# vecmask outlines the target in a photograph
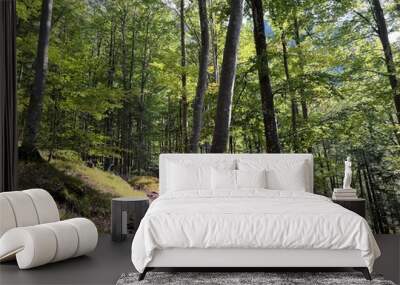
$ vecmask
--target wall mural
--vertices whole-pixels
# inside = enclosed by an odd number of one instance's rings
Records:
[[[315,192],[331,197],[334,188],[343,187],[344,160],[350,155],[352,166],[352,187],[357,189],[357,196],[367,199],[367,217],[373,230],[378,233],[400,233],[400,31],[400,10],[394,1],[267,0],[233,1],[218,0],[196,1],[174,0],[122,0],[116,1],[94,0],[35,0],[29,1],[17,0],[17,74],[19,127],[19,190],[37,186],[47,189],[57,201],[65,218],[80,215],[93,219],[101,231],[109,231],[110,198],[114,196],[139,196],[158,191],[158,157],[160,153],[183,152],[221,152],[244,153],[283,152],[313,152],[315,168]]]

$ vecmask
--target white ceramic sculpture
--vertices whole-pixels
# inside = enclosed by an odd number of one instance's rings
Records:
[[[343,182],[343,189],[352,189],[351,186],[352,175],[351,164],[352,166],[351,159],[351,158],[352,157],[348,156],[345,162],[345,174]]]

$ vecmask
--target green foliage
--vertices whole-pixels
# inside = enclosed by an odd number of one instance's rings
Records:
[[[96,190],[102,193],[107,193],[111,194],[116,197],[122,197],[137,196],[141,197],[145,196],[144,192],[139,191],[134,189],[124,180],[119,176],[112,173],[106,172],[99,169],[95,167],[90,167],[86,166],[81,163],[76,163],[68,161],[54,160],[50,164],[67,175],[73,177],[77,178],[82,181],[87,185]]]
[[[55,163],[35,175],[51,178],[43,172],[55,173],[55,165],[75,177],[78,172],[91,178],[90,188],[109,188],[113,190],[103,192],[117,193],[122,181],[116,182],[114,174],[142,188],[147,183],[137,182],[132,177],[145,174],[157,175],[159,152],[183,152],[181,116],[181,73],[186,72],[189,109],[194,97],[197,79],[199,43],[199,21],[196,1],[186,1],[185,9],[187,66],[183,71],[180,65],[179,10],[176,1],[142,1],[136,0],[100,1],[61,0],[54,2],[53,25],[50,39],[49,66],[38,146],[50,161],[56,159]],[[374,29],[374,19],[366,1],[290,0],[264,0],[269,66],[274,98],[279,137],[283,152],[294,152],[293,133],[299,137],[299,152],[313,152],[315,159],[315,188],[318,193],[330,195],[333,188],[340,186],[343,173],[343,160],[349,153],[353,156],[355,176],[353,185],[368,202],[370,222],[376,232],[400,232],[400,127],[394,116],[393,100],[381,45]],[[246,7],[241,35],[232,110],[229,152],[265,152],[265,141],[255,57],[252,22],[250,8]],[[27,1],[17,0],[17,64],[19,125],[21,137],[28,100],[31,91],[41,4],[41,0]],[[217,96],[219,85],[214,79],[214,71],[221,68],[230,1],[208,0],[210,25],[213,30],[211,43],[208,90],[205,98],[204,123],[201,134],[200,149],[205,153],[212,142]],[[400,69],[400,41],[394,32],[399,30],[400,18],[392,3],[384,3],[384,12],[389,27],[393,54],[398,73]],[[85,200],[67,188],[80,189],[84,186],[63,182],[60,177],[70,180],[57,172],[57,181],[48,185],[59,191],[67,206],[78,212]],[[285,75],[281,36],[284,31],[287,47],[289,81]],[[298,107],[296,130],[292,125],[291,104],[292,97]],[[109,171],[106,175],[98,169],[88,169],[80,165],[93,160],[97,161],[97,167]],[[308,107],[308,118],[302,112],[302,102]],[[47,185],[35,180],[22,185]],[[27,165],[22,167],[34,172],[34,167]],[[191,128],[191,112],[189,112],[189,131]],[[214,64],[213,58],[217,58],[218,66]]]
[[[136,189],[143,190],[150,192],[158,192],[159,190],[159,182],[158,178],[151,176],[134,176],[129,182],[130,185]]]

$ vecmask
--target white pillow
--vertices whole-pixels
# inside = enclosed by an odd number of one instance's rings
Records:
[[[217,169],[213,167],[212,170],[212,179],[213,189],[216,190],[220,189],[229,190],[236,190],[236,170],[226,169]]]
[[[260,170],[236,170],[237,184],[238,189],[242,188],[267,188],[267,171],[264,169]]]
[[[297,191],[301,191],[306,192],[307,187],[308,183],[308,177],[306,174],[306,165],[304,161],[300,163],[293,163],[283,166],[278,166],[273,169],[269,169],[267,172],[267,185],[269,189],[282,190]]]
[[[238,166],[239,170],[249,170],[266,169],[267,188],[270,189],[278,190],[301,191],[305,192],[309,187],[308,164],[306,160],[302,161],[288,159],[284,160],[276,160],[244,159],[240,159],[238,162]]]
[[[212,190],[211,167],[201,166],[188,166],[180,164],[172,163],[168,163],[168,176],[167,185],[168,191],[173,191],[198,190]]]

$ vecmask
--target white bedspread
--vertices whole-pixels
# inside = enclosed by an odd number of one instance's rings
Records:
[[[176,248],[263,248],[340,249],[359,249],[367,267],[372,271],[374,260],[380,255],[380,251],[365,219],[354,213],[332,202],[327,198],[319,195],[303,192],[249,189],[247,190],[219,192],[218,197],[210,193],[193,191],[165,194],[153,202],[140,224],[133,241],[132,248],[132,261],[137,270],[141,273],[151,260],[155,249]]]

